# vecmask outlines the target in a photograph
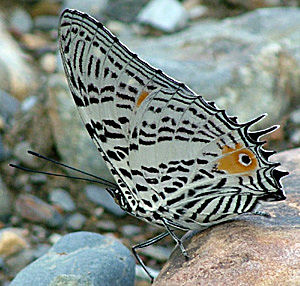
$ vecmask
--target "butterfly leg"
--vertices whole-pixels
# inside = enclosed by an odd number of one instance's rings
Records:
[[[132,247],[132,251],[135,257],[144,270],[150,278],[151,279],[151,283],[153,283],[154,278],[150,273],[146,267],[144,263],[136,251],[136,249],[140,249],[151,245],[159,241],[170,234],[168,231],[167,231],[144,242],[136,245]]]
[[[189,258],[189,257],[186,250],[185,251],[185,247],[184,247],[182,242],[181,239],[178,238],[175,234],[170,228],[167,224],[163,218],[162,221],[167,231],[175,241],[178,246],[179,246],[181,251],[187,261]]]

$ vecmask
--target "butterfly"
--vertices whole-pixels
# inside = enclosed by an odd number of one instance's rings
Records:
[[[256,213],[256,209],[261,201],[275,201],[284,200],[285,196],[280,179],[288,173],[275,169],[281,164],[270,162],[268,158],[275,152],[261,148],[265,142],[258,140],[264,135],[275,130],[279,126],[273,126],[264,130],[250,131],[250,127],[262,119],[264,114],[248,122],[241,124],[233,117],[228,116],[224,110],[217,108],[213,102],[208,102],[185,85],[146,63],[124,45],[102,24],[87,14],[74,10],[67,9],[61,14],[59,30],[59,46],[63,64],[71,93],[87,131],[110,170],[117,184],[115,188],[108,188],[109,192],[122,209],[134,216],[147,222],[165,228],[165,232],[145,242],[133,247],[133,253],[150,277],[152,277],[135,250],[154,243],[168,235],[172,236],[179,246],[184,256],[188,256],[180,239],[175,235],[174,230],[179,229],[185,231],[207,227],[230,219],[244,213]]]

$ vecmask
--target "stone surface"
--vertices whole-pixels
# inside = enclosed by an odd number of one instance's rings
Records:
[[[109,0],[109,5],[107,5],[107,7],[105,11],[106,16],[110,19],[115,19],[124,22],[131,22],[135,20],[136,16],[140,10],[144,7],[149,0],[138,0],[140,1],[132,0]]]
[[[85,188],[85,192],[88,199],[93,202],[102,206],[107,210],[112,213],[118,216],[122,216],[125,215],[125,211],[124,211],[116,204],[114,200],[110,195],[104,188],[96,186],[97,185],[87,185]]]
[[[44,55],[43,55],[41,59],[40,58],[40,62],[42,69],[48,73],[54,73],[54,72],[56,68],[56,55],[49,53]]]
[[[300,35],[300,10],[295,8],[274,8],[270,9],[261,9],[236,17],[223,20],[208,20],[202,21],[179,33],[158,38],[138,39],[134,37],[121,37],[127,46],[148,62],[176,79],[185,83],[196,92],[203,95],[205,99],[215,101],[220,108],[224,108],[229,114],[237,116],[241,123],[266,112],[270,115],[256,127],[258,128],[277,123],[294,99],[299,100],[300,80],[300,49],[299,45]]]
[[[28,244],[26,240],[26,233],[28,232],[19,228],[5,228],[0,231],[0,255],[2,258],[6,258],[21,251],[22,250],[28,248]]]
[[[5,123],[7,124],[11,123],[12,120],[17,111],[19,110],[20,106],[20,102],[15,98],[6,92],[4,90],[0,89],[0,117],[3,118]]]
[[[29,14],[24,10],[19,8],[18,8],[14,10],[10,16],[10,26],[17,31],[22,33],[26,33],[30,32],[31,28],[32,28],[33,24],[32,20]]]
[[[1,176],[0,178],[0,219],[5,220],[6,220],[9,215],[11,215],[12,211],[12,207],[11,196],[6,186],[2,180]]]
[[[25,141],[21,141],[15,145],[15,147],[13,151],[13,154],[16,158],[18,160],[24,164],[25,166],[34,167],[36,166],[35,158],[27,153],[28,150],[32,150],[32,148],[29,142]]]
[[[231,222],[217,225],[197,234],[188,234],[184,243],[190,257],[186,262],[177,247],[153,285],[158,286],[170,285],[174,286],[205,285],[287,285],[300,285],[300,222],[299,218],[300,204],[299,188],[300,182],[300,148],[278,153],[275,159],[282,162],[282,169],[290,170],[290,176],[286,177],[283,181],[287,196],[285,201],[274,203],[264,203],[262,210],[271,213],[271,218],[267,218],[250,215],[246,215]]]
[[[100,0],[96,1],[92,0],[88,0],[84,1],[80,0],[68,0],[64,1],[64,7],[67,8],[77,9],[78,10],[86,13],[94,17],[98,17],[101,21],[101,17],[103,14],[108,5],[108,0]]]
[[[98,234],[87,232],[77,232],[65,236],[56,243],[49,251],[49,252],[28,266],[19,273],[9,286],[21,286],[44,285],[59,286],[57,285],[100,286],[132,286],[134,283],[134,271],[135,263],[133,258],[128,249],[115,239],[105,237]]]
[[[69,228],[74,230],[78,230],[82,229],[83,226],[86,221],[86,217],[83,215],[79,213],[74,213],[67,218],[66,223]]]
[[[112,180],[113,179],[102,158],[88,134],[80,118],[79,114],[71,96],[64,76],[53,75],[55,76],[50,76],[48,83],[49,101],[49,110],[50,122],[53,132],[56,147],[62,161],[66,164],[93,174],[105,179]],[[78,175],[78,173],[73,173],[74,175]]]
[[[166,32],[172,32],[179,29],[183,28],[187,23],[188,18],[188,14],[182,5],[178,1],[174,0],[152,0],[138,13],[137,20],[141,23],[150,25],[156,28]]]
[[[34,25],[36,29],[44,31],[52,30],[57,29],[57,25],[59,21],[59,20],[58,16],[48,15],[41,15],[34,18]]]
[[[8,92],[13,96],[21,100],[25,98],[29,94],[36,90],[37,86],[37,76],[35,71],[33,67],[29,62],[25,60],[25,54],[23,53],[18,45],[10,35],[7,30],[4,24],[5,22],[1,14],[0,15],[0,88]]]
[[[21,217],[29,220],[33,222],[37,222],[45,224],[51,227],[57,227],[62,225],[63,221],[62,217],[54,207],[48,204],[42,200],[32,195],[19,195],[16,201],[16,209],[18,213]]]
[[[69,193],[65,190],[60,188],[55,188],[57,189],[53,189],[50,193],[49,198],[52,203],[57,205],[63,209],[64,211],[71,212],[75,210],[76,208],[76,206],[72,198]]]

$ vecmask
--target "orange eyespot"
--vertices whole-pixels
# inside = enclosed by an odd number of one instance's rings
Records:
[[[140,94],[136,104],[136,105],[138,108],[141,104],[146,98],[149,94],[148,92],[144,91],[143,90]]]
[[[230,174],[247,173],[254,171],[257,168],[258,164],[257,160],[254,153],[250,150],[244,147],[239,143],[235,145],[235,148],[232,148],[226,145],[223,147],[222,154],[228,154],[221,158],[218,162],[217,169],[226,171],[226,172]]]

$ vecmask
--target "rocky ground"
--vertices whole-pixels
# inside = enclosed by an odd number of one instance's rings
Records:
[[[8,167],[9,163],[19,164],[25,167],[41,171],[69,174],[65,169],[27,154],[27,150],[33,150],[56,160],[95,174],[109,180],[110,175],[83,127],[69,93],[57,47],[57,27],[60,12],[67,7],[87,12],[106,24],[127,46],[153,65],[175,78],[186,83],[193,89],[244,121],[266,112],[270,115],[258,126],[262,128],[274,123],[282,127],[268,137],[268,147],[280,151],[300,147],[300,16],[299,1],[281,1],[277,0],[259,1],[216,0],[212,1],[188,0],[178,2],[174,0],[125,0],[78,1],[74,0],[56,1],[41,0],[37,1],[0,1],[0,220],[0,285],[9,285],[11,280],[26,266],[41,257],[22,277],[36,276],[36,269],[48,269],[54,251],[61,250],[58,265],[65,265],[63,247],[70,246],[69,253],[81,253],[71,258],[81,263],[87,251],[111,254],[111,269],[101,274],[91,271],[91,277],[115,281],[117,285],[133,284],[134,277],[136,286],[149,285],[147,278],[139,266],[134,276],[134,259],[114,238],[116,238],[128,247],[146,240],[160,233],[160,230],[126,215],[107,194],[103,186],[62,178],[51,177],[41,174],[27,173]],[[156,275],[167,260],[174,246],[172,239],[168,237],[158,244],[141,250],[141,257]],[[70,281],[90,286],[78,273],[70,277],[60,276],[53,285]],[[65,236],[63,241],[56,244],[63,235],[84,230],[71,243],[69,236]],[[19,275],[11,285],[25,285]],[[294,201],[288,205],[299,210],[299,202]],[[122,271],[122,280],[118,281],[113,277]],[[88,241],[86,250],[80,243],[81,239]],[[105,236],[91,236],[90,232],[100,233]],[[51,279],[50,275],[40,274],[44,278]],[[110,279],[103,275],[111,273]],[[110,242],[111,249],[105,245]]]

